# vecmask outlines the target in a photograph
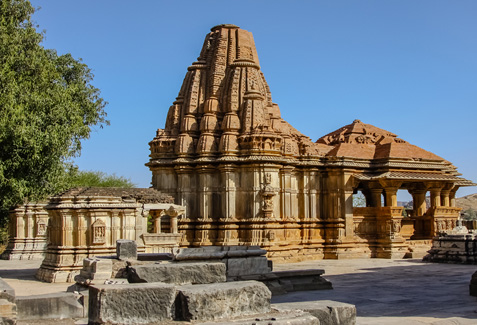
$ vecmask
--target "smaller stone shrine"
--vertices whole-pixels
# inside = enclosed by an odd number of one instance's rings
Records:
[[[72,282],[83,266],[83,259],[94,256],[108,256],[116,253],[116,242],[121,239],[135,241],[139,253],[151,253],[163,250],[171,252],[174,247],[178,247],[181,236],[177,229],[177,219],[185,214],[185,208],[174,204],[172,198],[153,189],[95,188],[74,188],[51,198],[45,208],[49,217],[49,243],[47,247],[45,259],[37,273],[37,279],[48,282]],[[155,226],[154,233],[147,234],[147,222],[151,214]],[[161,226],[161,218],[167,217],[167,225]]]
[[[477,264],[477,234],[468,232],[470,231],[464,226],[462,226],[461,220],[458,220],[458,225],[450,231],[440,233],[435,237],[433,238],[432,247],[428,252],[428,254],[422,260],[430,262],[450,263],[473,264]]]
[[[1,256],[2,259],[10,260],[35,259],[43,259],[44,257],[47,244],[47,238],[48,214],[44,208],[47,203],[27,203],[11,210],[9,217],[10,221],[9,228],[9,240],[5,251]]]

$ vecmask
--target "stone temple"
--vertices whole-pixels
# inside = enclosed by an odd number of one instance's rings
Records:
[[[179,231],[184,234],[181,241],[182,246],[233,245],[258,245],[266,249],[273,260],[299,260],[303,259],[375,257],[392,258],[418,255],[430,248],[430,241],[437,233],[454,228],[461,208],[455,208],[455,194],[459,187],[474,184],[460,176],[455,167],[443,158],[409,143],[390,132],[357,120],[313,142],[282,119],[278,105],[273,103],[270,89],[262,73],[252,33],[233,25],[226,24],[213,27],[206,37],[198,59],[189,66],[179,94],[169,109],[164,129],[158,129],[155,137],[150,143],[150,161],[146,164],[153,173],[152,182],[154,188],[174,198],[176,203],[187,207],[187,216],[178,221]],[[413,196],[413,208],[404,213],[404,208],[397,206],[397,192],[400,188],[406,190]],[[353,207],[353,193],[362,192],[366,199],[366,207]],[[426,204],[426,195],[430,195],[430,204]]]

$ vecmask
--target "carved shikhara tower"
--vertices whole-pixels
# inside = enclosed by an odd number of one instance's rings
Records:
[[[278,105],[272,102],[271,93],[260,67],[252,34],[233,25],[220,25],[213,28],[206,38],[198,60],[189,67],[177,99],[169,109],[164,129],[158,129],[156,136],[150,143],[151,159],[147,165],[153,173],[152,184],[154,188],[174,197],[177,203],[187,207],[187,217],[179,221],[179,229],[184,235],[181,244],[185,246],[220,245],[259,245],[269,250],[269,258],[282,259],[366,257],[392,257],[403,256],[410,251],[409,246],[428,245],[426,241],[439,231],[453,227],[460,211],[453,204],[457,187],[473,184],[459,176],[454,166],[440,157],[410,144],[391,133],[356,120],[350,124],[313,142],[282,119]],[[403,207],[397,207],[396,193],[398,189],[407,189],[414,197],[414,206],[410,217],[402,218]],[[362,191],[366,198],[366,207],[353,208],[353,192]],[[427,208],[425,202],[427,190],[431,195],[431,206]]]

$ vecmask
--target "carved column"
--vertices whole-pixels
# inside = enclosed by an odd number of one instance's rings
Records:
[[[415,190],[409,190],[410,194],[412,195],[413,201],[413,214],[415,217],[419,217],[423,216],[426,212],[427,208],[426,201],[426,195],[427,191],[423,189],[417,189]]]
[[[186,166],[176,166],[175,170],[177,174],[177,185],[178,187],[177,191],[178,201],[175,202],[186,207],[190,221],[180,225],[181,231],[184,235],[182,239],[181,245],[187,246],[192,244],[194,242],[196,226],[196,221],[199,215],[198,211],[197,196],[195,193],[196,187],[196,176],[195,171],[192,167]]]
[[[406,250],[407,251],[404,238],[400,234],[401,229],[402,213],[403,208],[397,206],[397,192],[403,183],[401,181],[381,179],[380,182],[384,189],[385,197],[385,207],[381,207],[377,216],[377,237],[376,256],[382,258],[403,258]]]
[[[396,187],[394,187],[388,186],[384,188],[385,194],[385,206],[397,206],[397,190],[400,188]]]
[[[382,205],[382,197],[383,189],[381,185],[377,182],[370,182],[368,184],[370,196],[370,204],[368,205],[368,201],[366,205],[371,207],[381,207]]]
[[[450,193],[454,186],[453,183],[448,183],[446,184],[445,184],[441,191],[441,205],[445,207],[449,207],[451,206],[450,199]]]
[[[207,246],[214,245],[217,237],[217,224],[214,219],[219,217],[213,214],[213,204],[220,204],[220,202],[213,202],[213,190],[214,184],[213,179],[214,168],[209,165],[198,166],[197,169],[199,181],[198,188],[198,206],[199,204],[197,224],[195,233],[194,246]]]
[[[450,204],[451,207],[455,207],[456,206],[456,202],[455,197],[456,193],[459,188],[459,186],[454,186],[452,190],[451,190],[449,194]]]
[[[162,232],[161,227],[161,218],[164,214],[163,210],[160,211],[156,210],[154,212],[153,210],[154,224],[154,233],[158,234]]]
[[[280,216],[284,221],[293,217],[294,204],[294,200],[292,198],[292,172],[295,167],[287,166],[280,169],[281,187],[281,214]]]
[[[328,193],[327,197],[325,223],[325,240],[324,257],[332,259],[353,257],[356,252],[352,249],[353,245],[354,230],[353,211],[353,191],[356,181],[352,174],[343,171],[329,170],[325,181]]]
[[[216,245],[235,245],[239,244],[239,233],[238,231],[239,227],[236,216],[236,203],[237,205],[236,192],[237,183],[236,178],[236,166],[231,164],[219,166],[221,173],[222,194],[221,197],[222,201],[221,208],[221,215],[217,237]]]
[[[431,185],[433,186],[429,189],[430,191],[430,202],[431,208],[435,208],[441,206],[441,194],[442,186],[436,185]]]

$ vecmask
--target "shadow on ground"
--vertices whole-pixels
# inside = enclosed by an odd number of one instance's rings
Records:
[[[477,320],[477,298],[469,295],[469,284],[472,274],[477,270],[477,266],[448,264],[427,263],[417,260],[394,260],[394,266],[359,268],[356,272],[324,276],[328,280],[332,282],[334,290],[296,292],[271,298],[273,303],[319,300],[334,300],[349,303],[356,305],[358,317],[427,317],[444,318],[459,317]],[[319,265],[326,270],[328,264],[324,261]]]
[[[0,278],[7,279],[28,280],[36,280],[35,275],[38,269],[34,268],[35,269],[0,269]]]

